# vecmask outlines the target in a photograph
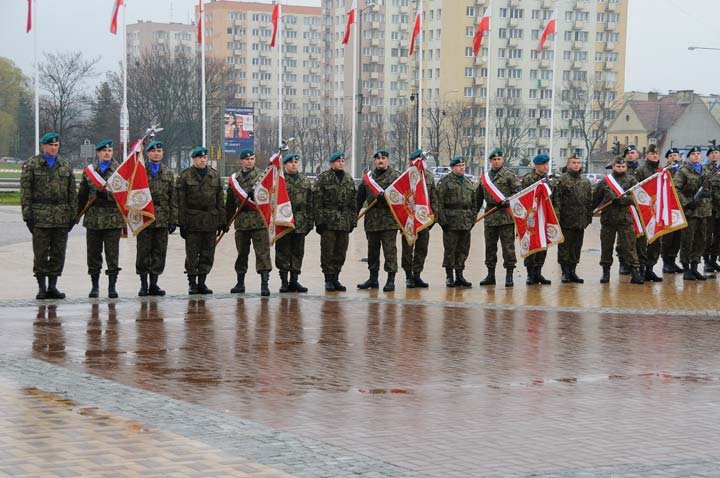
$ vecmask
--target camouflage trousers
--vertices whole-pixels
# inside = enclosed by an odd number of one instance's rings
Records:
[[[34,257],[33,268],[34,275],[61,276],[64,266],[68,235],[67,227],[53,228],[47,228],[35,227],[32,240]]]
[[[384,258],[384,272],[397,273],[398,269],[397,256],[397,229],[392,230],[372,231],[366,231],[366,236],[368,243],[368,269],[371,271],[379,271],[380,267],[380,256],[381,248]]]
[[[640,265],[636,248],[636,238],[634,229],[632,224],[622,225],[602,224],[600,236],[601,242],[601,255],[600,266],[611,266],[613,262],[613,248],[616,237],[620,256],[628,266],[637,267]]]
[[[275,264],[279,271],[288,271],[300,273],[304,256],[305,241],[306,233],[289,233],[275,242]]]
[[[215,249],[216,231],[189,231],[186,233],[185,246],[186,255],[185,264],[185,273],[188,275],[204,275],[209,274],[213,266]]]
[[[547,255],[547,251],[539,251],[535,253],[528,256],[524,259],[524,263],[525,267],[542,267],[546,260]]]
[[[404,236],[402,236],[402,256],[401,263],[403,271],[410,273],[419,273],[424,269],[424,265],[428,252],[430,233],[430,229],[423,229],[417,236],[415,243],[410,246]]]
[[[681,230],[681,240],[680,259],[682,264],[686,264],[696,262],[700,262],[701,257],[705,249],[705,245],[707,233],[708,217],[697,218],[699,217],[687,217],[688,226]]]
[[[704,254],[717,256],[720,255],[720,217],[714,217],[712,216],[708,218],[707,232],[706,245]]]
[[[515,228],[514,224],[509,224],[497,226],[489,226],[486,224],[484,228],[485,250],[485,263],[488,269],[495,269],[497,262],[497,244],[499,239],[502,248],[503,262],[504,269],[514,269],[516,265],[517,261],[514,242],[515,238]]]
[[[324,230],[321,235],[321,269],[323,274],[339,274],[345,262],[349,241],[349,232],[345,231]]]
[[[639,263],[651,268],[653,266],[658,262],[662,247],[660,239],[656,239],[652,244],[648,244],[647,237],[644,235],[636,239],[636,249]]]
[[[563,229],[562,232],[564,237],[564,241],[558,245],[558,263],[564,265],[575,266],[579,264],[583,242],[584,242],[584,229]]]
[[[466,261],[468,257],[471,243],[471,230],[455,230],[443,229],[443,244],[444,250],[442,267],[460,270],[464,270]]]
[[[103,263],[103,252],[104,250],[106,265],[106,275],[117,274],[121,269],[119,266],[119,244],[122,231],[122,228],[104,229],[94,229],[86,228],[86,235],[88,275],[98,274],[101,272]]]
[[[670,257],[674,259],[678,254],[680,250],[681,244],[681,235],[682,231],[678,230],[665,235],[661,238],[662,244],[661,248],[662,250],[662,257]]]
[[[263,228],[248,230],[235,230],[235,242],[238,255],[235,264],[235,271],[238,273],[246,273],[248,269],[248,262],[251,243],[253,247],[255,255],[256,270],[258,273],[272,270],[272,264],[270,254],[270,248],[268,230]]]
[[[147,228],[140,232],[137,237],[136,272],[138,275],[147,274],[154,274],[159,275],[163,273],[165,266],[168,243],[168,229],[165,227],[157,227],[153,228]]]

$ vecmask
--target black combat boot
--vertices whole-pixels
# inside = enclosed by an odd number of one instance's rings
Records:
[[[118,298],[118,294],[116,288],[116,284],[118,276],[118,274],[117,273],[113,273],[108,275],[109,282],[108,287],[108,297],[111,298]]]
[[[334,287],[336,291],[341,291],[343,292],[347,290],[347,288],[339,282],[339,273],[335,273],[334,275],[333,273],[333,281]],[[376,277],[377,279],[377,274]]]
[[[514,268],[507,268],[506,270],[505,287],[509,288],[514,286],[513,275]]]
[[[290,279],[289,286],[291,291],[296,292],[303,293],[308,292],[308,289],[302,285],[299,281],[299,277],[300,273],[292,271],[294,272],[290,272]]]
[[[150,281],[150,285],[148,291],[149,295],[154,296],[163,296],[167,293],[158,286],[159,275],[151,273],[149,275]]]
[[[99,297],[99,280],[100,274],[98,273],[94,273],[90,275],[91,279],[91,290],[88,295],[89,298],[95,298]]]
[[[244,282],[245,278],[245,273],[241,273],[239,272],[235,275],[237,276],[237,280],[236,285],[232,288],[230,292],[233,293],[244,293],[245,291],[245,286]]]
[[[445,268],[446,272],[446,287],[450,287],[451,288],[455,287],[454,269],[450,268]]]
[[[561,283],[565,283],[565,284],[573,282],[570,274],[571,266],[563,264],[561,264],[561,272],[562,270],[561,279]]]
[[[683,276],[683,280],[691,280],[693,281],[698,280],[697,279],[690,267],[690,264],[686,263],[682,263],[684,269]]]
[[[414,275],[414,280],[416,287],[423,288],[428,288],[429,286],[430,285],[426,282],[422,280],[420,272],[415,272]]]
[[[698,269],[699,263],[697,262],[692,262],[691,265],[691,271],[697,280],[705,281],[708,278],[703,274],[698,271]]]
[[[631,268],[623,261],[619,261],[619,275],[631,275]]]
[[[325,282],[324,287],[326,291],[335,291],[334,280],[333,281],[334,275],[332,274],[326,274],[328,273],[324,274]]]
[[[527,274],[526,285],[535,285],[539,283],[539,282],[536,277],[535,267],[529,266],[527,268],[526,266]]]
[[[139,274],[141,286],[138,292],[138,296],[143,297],[147,296],[149,295],[148,286],[148,275],[146,274]]]
[[[495,270],[495,268],[488,268],[488,272],[485,278],[481,280],[479,284],[480,286],[491,285],[496,285]]]
[[[200,293],[197,284],[197,276],[195,275],[188,275],[188,283],[189,285],[188,294],[193,295],[201,294]]]
[[[205,281],[206,283],[207,274],[199,274],[198,276],[197,287],[199,293],[202,294],[213,294],[213,291],[207,287]]]
[[[46,293],[46,297],[50,299],[65,299],[66,295],[57,289],[57,284],[58,276],[48,276],[48,285]]]
[[[362,283],[357,284],[357,288],[362,290],[369,289],[379,289],[378,275],[378,271],[370,271],[369,279]]]
[[[672,274],[676,273],[676,268],[673,260],[671,256],[663,256],[662,258],[663,262],[663,266],[662,271],[664,273]]]
[[[675,273],[683,273],[685,270],[686,269],[684,265],[683,267],[678,266],[676,262],[675,261],[675,257],[672,257],[672,266],[675,270]]]
[[[266,297],[270,295],[269,284],[269,271],[262,271],[260,272],[261,280],[261,296],[262,296]]]
[[[577,277],[576,270],[576,265],[570,265],[569,268],[570,278],[573,283],[577,283],[580,284],[584,283],[584,280],[578,276]]]
[[[542,274],[541,270],[541,266],[535,266],[535,278],[539,284],[544,285],[551,285],[551,280],[545,278]]]
[[[600,281],[602,284],[609,283],[610,279],[610,271],[611,267],[609,266],[602,266],[602,275]]]
[[[630,283],[635,284],[645,284],[642,272],[640,267],[631,267],[630,270],[631,274],[631,278]]]
[[[36,295],[36,300],[43,300],[49,298],[47,297],[46,276],[44,275],[37,275],[36,277],[38,285],[38,291]]]
[[[406,288],[415,288],[416,286],[415,279],[413,273],[410,271],[405,271],[406,281]]]
[[[644,271],[644,277],[646,282],[650,281],[651,282],[662,282],[663,278],[655,274],[653,270],[653,266],[651,265],[646,265]]]
[[[472,283],[468,281],[464,278],[464,271],[461,269],[456,269],[455,272],[455,284],[457,287],[472,288]]]
[[[388,272],[387,280],[384,286],[383,287],[383,291],[386,292],[390,292],[395,290],[395,277],[396,273],[392,272]]]
[[[712,255],[710,256],[711,260],[711,264],[714,269],[715,272],[720,272],[720,265],[717,261],[718,257],[717,255]]]
[[[291,292],[290,286],[288,280],[288,276],[289,272],[287,271],[282,270],[278,272],[281,279],[281,285],[279,289],[279,293],[284,293]]]
[[[711,258],[714,257],[709,255],[704,255],[703,257],[704,263],[704,267],[703,271],[706,273],[712,274],[716,271],[713,262]]]

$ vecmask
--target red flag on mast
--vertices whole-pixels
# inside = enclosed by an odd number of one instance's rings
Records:
[[[473,41],[473,52],[476,57],[480,50],[483,36],[485,32],[490,30],[490,14],[491,16],[490,8],[486,8],[485,12],[480,21],[477,28]]]
[[[199,45],[203,43],[203,12],[204,12],[203,5],[203,0],[198,0],[198,8],[199,16],[197,28],[197,39]]]
[[[278,27],[278,22],[280,14],[279,7],[280,9],[280,4],[278,3],[273,8],[271,20],[272,20],[273,28],[272,36],[270,44],[271,48],[275,46],[276,39]]]
[[[27,14],[26,29],[26,33],[30,32],[32,28],[32,0],[27,0],[28,6]]]
[[[415,46],[416,37],[420,34],[421,28],[421,17],[422,13],[418,5],[418,9],[412,34],[409,52],[409,56],[412,56],[414,52]]]
[[[351,26],[355,23],[355,19],[357,7],[357,0],[353,0],[351,7],[348,13],[345,32],[342,41],[342,45],[347,45],[349,40],[350,34],[350,30]]]
[[[551,17],[545,27],[541,35],[539,43],[537,50],[539,53],[543,48],[544,44],[550,34],[555,34],[556,32],[557,20],[554,11]]]
[[[110,33],[117,34],[117,30],[118,16],[120,6],[123,5],[123,0],[115,0],[113,8],[112,19],[111,17]]]

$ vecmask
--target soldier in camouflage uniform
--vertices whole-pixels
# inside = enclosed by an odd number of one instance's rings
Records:
[[[357,219],[357,193],[352,176],[344,171],[345,158],[343,152],[335,152],[329,157],[330,169],[323,172],[318,176],[313,194],[313,205],[315,213],[316,230],[321,235],[321,268],[325,278],[325,291],[345,291],[346,287],[339,282],[339,274],[344,264],[349,243],[349,233],[356,227]]]
[[[42,154],[34,156],[23,164],[21,176],[21,197],[22,217],[33,237],[33,248],[34,258],[33,271],[38,283],[37,299],[62,299],[66,295],[57,289],[57,280],[63,271],[68,234],[74,225],[77,206],[76,186],[72,168],[68,162],[58,156],[60,144],[58,133],[47,133],[40,140]]]
[[[717,261],[720,251],[720,147],[713,145],[708,148],[707,157],[710,162],[703,167],[710,176],[709,182],[712,193],[712,208],[713,212],[708,221],[706,244],[704,259],[705,264],[704,268],[704,272],[709,273],[720,272],[720,265]]]
[[[477,203],[480,208],[484,200],[487,210],[497,206],[499,210],[487,216],[484,221],[485,257],[485,263],[488,269],[488,274],[480,283],[480,285],[496,285],[495,270],[497,262],[497,243],[499,239],[502,249],[503,265],[506,270],[505,286],[510,287],[514,286],[513,272],[517,262],[514,243],[515,237],[515,227],[513,218],[507,213],[506,208],[510,206],[507,200],[497,203],[485,186],[479,186],[477,192]],[[520,180],[512,171],[504,167],[503,151],[495,148],[488,157],[491,167],[487,174],[491,182],[507,198],[520,191]]]
[[[85,206],[89,205],[84,217],[83,225],[86,229],[87,261],[88,269],[92,284],[91,290],[88,296],[92,298],[97,298],[99,294],[99,279],[102,268],[104,249],[107,266],[106,271],[108,278],[108,297],[117,298],[116,284],[119,271],[119,244],[124,223],[124,218],[115,201],[112,193],[104,188],[99,190],[84,171],[78,194],[78,215]],[[103,140],[96,144],[96,152],[97,160],[92,166],[96,173],[106,180],[114,173],[118,166],[113,160],[113,145],[111,140]]]
[[[313,223],[312,184],[309,179],[299,172],[300,158],[299,154],[288,154],[283,157],[283,165],[288,195],[292,206],[295,228],[275,242],[275,263],[279,271],[281,282],[280,292],[307,292],[308,289],[299,283],[304,253],[306,235],[313,229]]]
[[[638,169],[640,165],[639,160],[640,154],[635,145],[630,144],[624,149],[622,157],[623,157],[627,165],[627,174],[628,174],[638,179]],[[619,275],[629,275],[631,272],[622,255],[620,252],[618,243],[615,249],[619,264]],[[641,266],[645,263],[646,257],[646,247],[643,247],[642,242],[638,243],[636,240],[636,248]],[[612,164],[609,168],[612,169]]]
[[[207,165],[208,149],[203,147],[195,147],[191,153],[192,165],[181,172],[176,181],[176,191],[179,227],[181,236],[185,241],[185,271],[188,276],[189,294],[213,294],[206,285],[206,279],[213,266],[216,238],[225,228],[225,219],[224,198],[220,176],[216,170]]]
[[[528,276],[526,282],[527,285],[537,285],[535,284],[547,285],[551,284],[551,280],[545,278],[542,274],[542,268],[546,259],[547,251],[543,250],[534,253],[528,256],[523,260],[526,267]],[[550,159],[548,155],[544,154],[538,154],[533,159],[533,170],[522,177],[521,183],[522,190],[547,177]],[[554,188],[554,181],[550,186]]]
[[[688,150],[686,163],[674,174],[673,179],[681,204],[684,209],[688,226],[681,230],[681,241],[680,258],[684,269],[683,280],[706,280],[705,276],[698,270],[698,265],[705,248],[708,220],[712,214],[712,192],[710,182],[710,173],[702,168],[702,155],[700,147],[694,147]]]
[[[584,230],[591,224],[593,207],[592,186],[589,180],[581,175],[582,163],[576,154],[567,159],[566,170],[559,179],[553,192],[552,199],[565,241],[558,245],[558,259],[562,272],[561,283],[584,283],[583,279],[577,276],[576,268],[579,263],[584,237]]]
[[[237,279],[236,285],[231,289],[231,293],[245,293],[245,278],[248,268],[248,261],[251,243],[254,249],[256,261],[256,270],[261,278],[261,296],[269,296],[269,274],[272,268],[269,235],[265,222],[260,212],[246,203],[239,212],[235,221],[235,243],[238,254],[235,264]],[[256,183],[262,175],[262,171],[256,167],[256,158],[253,150],[248,149],[240,152],[240,169],[235,175],[238,183],[247,194],[250,200],[254,198],[254,188]],[[237,196],[229,185],[227,190],[226,209],[227,222],[231,220],[239,204]]]
[[[661,247],[663,263],[662,273],[682,273],[683,269],[679,266],[675,262],[680,250],[681,236],[681,230],[676,230],[663,236],[661,240]],[[665,155],[667,162],[666,166],[673,165],[670,171],[674,174],[681,166],[681,157],[678,148],[669,148]]]
[[[603,180],[597,186],[594,194],[593,207],[596,208],[609,202],[611,203],[601,214],[601,257],[600,264],[603,270],[600,282],[605,283],[609,282],[610,269],[613,261],[612,253],[616,235],[621,256],[630,269],[632,276],[631,283],[638,284],[644,284],[644,279],[640,272],[640,265],[636,249],[636,236],[633,224],[633,220],[628,206],[632,206],[632,199],[627,195],[618,196],[611,188],[607,181]],[[627,162],[621,157],[614,159],[612,176],[622,189],[626,191],[638,182],[633,175],[627,172]]]
[[[636,250],[641,266],[641,271],[645,281],[661,282],[663,279],[655,274],[653,269],[659,258],[661,250],[661,241],[657,240],[648,245],[646,236],[642,235],[636,239]],[[655,144],[650,144],[647,149],[644,163],[635,170],[635,176],[638,182],[640,182],[654,175],[659,169],[659,156]]]
[[[406,288],[412,288],[418,287],[423,288],[428,288],[428,283],[421,278],[421,273],[424,267],[425,260],[427,256],[429,243],[431,226],[419,232],[413,245],[409,244],[402,234],[402,257],[401,264],[406,276]],[[433,174],[429,171],[425,171],[425,180],[431,208],[435,212],[436,205],[438,201],[436,188]],[[422,149],[418,149],[410,154],[410,161],[420,158],[424,158]]]
[[[383,291],[387,292],[395,290],[394,280],[398,269],[397,260],[397,232],[399,228],[387,203],[383,192],[376,196],[364,182],[358,187],[357,202],[357,210],[361,211],[364,205],[368,205],[377,200],[376,204],[368,210],[364,217],[364,227],[368,244],[368,258],[369,278],[364,282],[357,285],[357,289],[379,289],[378,277],[380,265],[380,253],[381,247],[385,258],[384,269],[388,275]],[[378,150],[374,155],[374,168],[371,172],[371,177],[383,190],[390,186],[394,180],[401,174],[389,166],[389,153],[384,150]]]
[[[154,207],[155,220],[137,235],[136,273],[140,276],[141,286],[137,296],[164,296],[166,292],[158,286],[158,277],[163,273],[166,260],[168,241],[168,235],[174,232],[178,222],[177,205],[175,199],[175,177],[171,169],[162,163],[164,153],[161,141],[152,141],[144,149],[149,160],[146,165],[149,185]]]
[[[439,224],[443,231],[443,244],[444,248],[443,263],[446,273],[446,286],[471,288],[473,284],[464,278],[464,270],[471,243],[471,231],[476,222],[476,218],[479,208],[476,193],[476,187],[465,175],[465,166],[464,159],[458,156],[453,158],[449,164],[452,172],[443,177],[438,184],[436,210]]]

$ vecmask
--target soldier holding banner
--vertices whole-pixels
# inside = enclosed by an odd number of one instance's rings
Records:
[[[662,273],[682,273],[683,269],[677,265],[676,260],[680,250],[681,238],[681,231],[677,230],[662,237],[661,248],[663,263]],[[665,157],[667,162],[667,166],[673,165],[671,168],[672,173],[676,172],[680,167],[681,157],[678,148],[671,148],[666,151]]]
[[[550,280],[545,278],[542,274],[542,269],[547,255],[547,251],[543,250],[534,253],[526,257],[524,261],[527,271],[527,276],[526,285],[537,285],[535,284],[547,285],[552,284]],[[532,159],[533,166],[533,170],[522,177],[521,188],[524,189],[541,180],[547,177],[547,173],[549,169],[549,163],[550,159],[547,154],[538,154]]]
[[[636,239],[636,249],[639,260],[641,264],[641,270],[645,281],[660,282],[664,279],[656,274],[653,269],[659,258],[661,250],[661,241],[657,240],[649,244],[646,235],[642,235]],[[636,169],[635,174],[636,179],[641,182],[657,173],[659,168],[659,155],[655,144],[650,144],[647,149],[645,158],[645,162]]]
[[[708,148],[707,157],[709,161],[704,167],[710,177],[709,183],[712,194],[712,214],[708,220],[708,231],[704,256],[704,272],[709,273],[720,272],[720,265],[717,261],[720,254],[720,147],[712,145]]]

